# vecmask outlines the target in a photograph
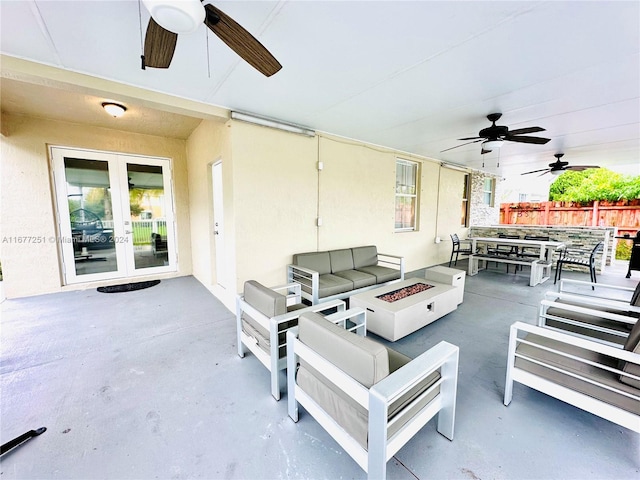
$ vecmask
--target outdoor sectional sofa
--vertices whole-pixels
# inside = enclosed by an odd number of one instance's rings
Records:
[[[379,253],[376,246],[362,246],[358,247],[316,252],[301,253],[293,255],[293,263],[287,266],[287,283],[300,283],[302,291],[302,297],[313,305],[322,302],[338,299],[344,299],[361,292],[383,285],[404,280],[404,257]]]

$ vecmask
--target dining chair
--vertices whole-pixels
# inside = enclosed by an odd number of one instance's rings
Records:
[[[448,266],[451,267],[455,254],[455,260],[454,265],[457,265],[458,255],[461,254],[465,255],[469,255],[476,252],[473,252],[470,240],[460,240],[457,234],[450,234],[452,242],[452,251],[450,259]],[[462,244],[467,242],[468,246]]]
[[[566,248],[562,250],[556,264],[556,270],[554,280],[554,285],[561,277],[563,265],[576,265],[588,268],[590,272],[591,282],[596,283],[596,277],[595,258],[597,254],[603,250],[604,244],[603,242],[599,242],[591,251],[590,253],[586,251],[572,250],[571,252]],[[596,289],[595,288],[592,284],[592,289]]]

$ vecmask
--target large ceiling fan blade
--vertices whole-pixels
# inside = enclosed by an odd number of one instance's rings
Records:
[[[175,49],[178,35],[164,28],[150,18],[145,37],[144,52],[144,66],[156,68],[168,68],[171,62]]]
[[[217,8],[210,4],[204,5],[206,12],[205,23],[210,30],[214,33],[243,59],[260,72],[268,77],[279,71],[283,67],[260,42],[241,26],[230,17]]]
[[[572,166],[568,166],[564,169],[566,170],[581,171],[593,168],[593,169],[597,168],[601,168],[599,166],[591,165],[574,165]]]
[[[534,173],[543,172],[547,172],[551,170],[548,168],[544,168],[546,169],[542,169],[526,172],[521,174],[521,175],[525,175]]]
[[[519,135],[533,133],[545,131],[545,129],[540,127],[527,127],[529,128],[524,128],[513,130],[511,130],[507,133],[510,135]]]
[[[550,139],[540,137],[518,136],[513,136],[510,134],[506,136],[505,135],[504,140],[509,141],[522,143],[539,144],[544,144],[549,143]]]
[[[470,144],[475,143],[477,143],[484,140],[483,138],[479,138],[479,139],[452,147],[449,148],[442,151],[441,152],[441,153],[444,152],[457,148]]]

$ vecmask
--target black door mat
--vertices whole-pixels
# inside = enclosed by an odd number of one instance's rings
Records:
[[[110,293],[127,292],[139,290],[151,287],[156,285],[160,283],[160,280],[154,280],[150,281],[147,281],[132,283],[100,287],[97,288],[98,292],[105,293]]]

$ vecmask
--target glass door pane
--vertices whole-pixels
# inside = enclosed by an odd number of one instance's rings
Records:
[[[68,210],[68,219],[71,231],[71,245],[73,249],[73,266],[76,276],[80,276],[108,272],[116,272],[118,268],[113,230],[114,224],[111,187],[109,172],[109,162],[103,161],[64,157],[64,174],[66,182],[66,190]]]
[[[136,270],[169,265],[169,244],[173,240],[167,229],[167,210],[163,170],[163,166],[157,165],[127,163],[127,172],[130,220],[133,249],[134,266]]]

